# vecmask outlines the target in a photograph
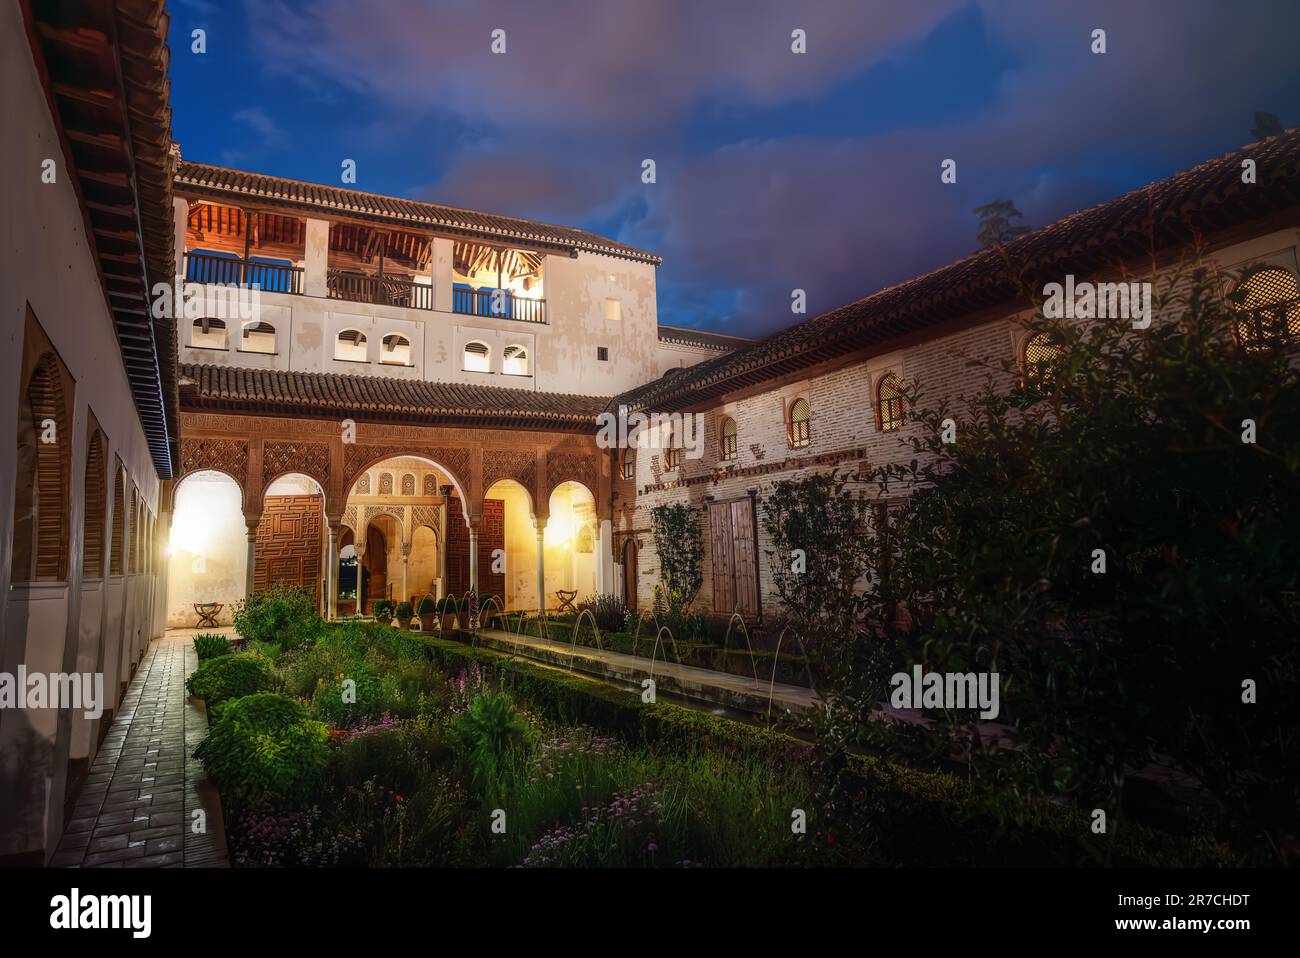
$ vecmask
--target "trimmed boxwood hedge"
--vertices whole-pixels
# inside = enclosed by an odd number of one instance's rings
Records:
[[[1009,827],[969,785],[952,775],[915,769],[868,755],[849,755],[844,782],[880,809],[892,827],[875,835],[890,860],[909,865],[1019,865],[1224,866],[1236,863],[1225,847],[1208,841],[1178,838],[1135,824],[1110,822],[1115,833],[1109,838],[1092,834],[1090,819],[1079,809],[1036,800],[1018,803],[1015,825]],[[634,742],[687,751],[702,746],[804,760],[809,745],[787,734],[715,716],[670,703],[643,704],[638,693],[613,687],[589,678],[450,639],[420,637],[432,660],[453,671],[476,663],[498,674],[504,687],[559,722],[589,724]]]
[[[210,712],[215,716],[226,701],[273,689],[276,681],[270,662],[263,656],[253,653],[238,653],[200,660],[198,669],[190,675],[185,685],[191,695],[204,699]]]

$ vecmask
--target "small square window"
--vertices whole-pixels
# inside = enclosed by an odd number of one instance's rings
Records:
[[[601,346],[597,348],[597,361],[608,361],[609,358],[608,347]]]
[[[621,314],[621,301],[614,298],[606,298],[604,301],[604,316],[607,321],[620,321],[622,317]]]

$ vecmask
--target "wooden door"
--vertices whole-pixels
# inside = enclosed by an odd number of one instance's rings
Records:
[[[480,594],[493,594],[504,597],[505,574],[492,572],[492,552],[497,549],[504,549],[504,533],[505,517],[503,500],[485,500],[478,540],[478,581]],[[459,498],[453,498],[448,501],[448,518],[446,534],[446,588],[448,594],[460,596],[469,590],[469,530],[464,521]]]
[[[253,584],[255,592],[263,590],[278,582],[308,589],[319,606],[322,552],[322,500],[319,495],[306,496],[268,496],[265,501],[263,513],[256,535]]]
[[[709,509],[712,562],[713,606],[714,613],[727,614],[738,612],[746,616],[756,616],[759,610],[758,599],[757,562],[754,534],[753,504],[751,499],[745,498],[727,502],[711,503]]]

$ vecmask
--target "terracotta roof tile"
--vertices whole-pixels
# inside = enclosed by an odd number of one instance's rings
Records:
[[[366,420],[398,421],[429,425],[463,424],[575,431],[595,430],[595,417],[608,406],[609,397],[592,397],[489,386],[367,376],[263,370],[234,367],[186,364],[181,367],[181,405],[188,410],[226,409],[239,412],[323,416],[336,415]]]

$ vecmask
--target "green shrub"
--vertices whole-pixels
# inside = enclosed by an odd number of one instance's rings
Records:
[[[495,776],[498,765],[508,752],[524,747],[529,741],[531,730],[526,721],[517,711],[509,695],[489,690],[482,690],[474,696],[466,713],[458,717],[454,726],[471,780],[477,785],[482,786]]]
[[[223,635],[206,633],[194,636],[193,644],[198,658],[201,661],[232,653],[230,641]]]
[[[579,612],[588,611],[592,614],[598,628],[603,632],[611,632],[624,628],[627,612],[627,608],[622,599],[614,595],[601,593],[582,601],[577,606]]]
[[[435,613],[436,609],[436,604],[430,596],[426,596],[420,600],[418,608],[418,614],[422,616]]]
[[[234,624],[241,637],[249,641],[273,641],[287,649],[312,641],[320,634],[322,623],[316,611],[315,602],[311,593],[299,587],[277,583],[269,589],[254,593],[249,599],[235,603]]]
[[[378,718],[382,712],[382,695],[379,672],[369,662],[361,662],[348,670],[326,678],[316,685],[311,701],[312,713],[315,718],[337,728],[346,728],[368,718]]]
[[[396,605],[394,614],[397,619],[408,619],[412,618],[414,613],[412,603],[404,600]]]
[[[250,653],[237,653],[204,660],[199,667],[187,680],[186,687],[191,695],[204,699],[210,709],[227,701],[275,688],[276,680],[269,661],[262,656]]]
[[[195,753],[220,790],[224,802],[233,807],[299,805],[311,799],[320,788],[330,756],[325,725],[311,720],[302,705],[282,693],[260,692],[231,701]]]
[[[394,605],[391,601],[384,599],[374,601],[371,605],[371,609],[372,613],[377,620],[391,619],[394,611]]]

